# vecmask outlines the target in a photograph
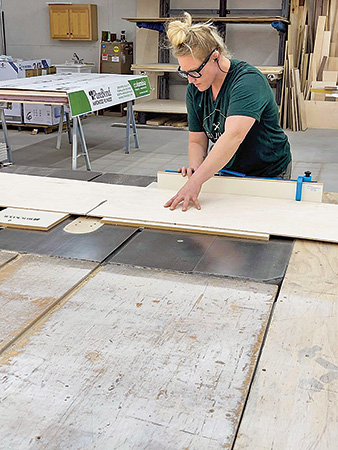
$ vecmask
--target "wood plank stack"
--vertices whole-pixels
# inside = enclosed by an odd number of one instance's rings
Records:
[[[338,103],[335,98],[324,93],[317,93],[311,92],[311,88],[336,88],[338,75],[338,0],[291,0],[290,22],[285,57],[283,86],[280,110],[280,122],[283,128],[289,128],[294,131],[304,130],[308,128],[338,128]]]

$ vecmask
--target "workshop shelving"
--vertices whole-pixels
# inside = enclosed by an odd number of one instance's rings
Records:
[[[137,0],[137,17],[127,17],[123,19],[139,24],[142,28],[137,30],[136,41],[136,63],[132,65],[132,70],[147,74],[153,87],[152,96],[135,105],[135,111],[142,112],[149,112],[149,107],[145,103],[151,102],[153,112],[163,112],[163,104],[169,105],[173,101],[171,111],[178,107],[177,113],[182,113],[183,103],[176,100],[169,100],[169,72],[176,72],[177,65],[169,64],[169,52],[162,44],[165,34],[161,26],[173,18],[182,15],[182,10],[170,9],[170,0]],[[258,67],[267,77],[270,82],[274,82],[276,86],[276,98],[279,103],[280,98],[285,49],[286,35],[289,13],[289,0],[281,0],[281,9],[227,9],[227,0],[219,0],[219,9],[186,9],[192,16],[192,21],[206,21],[211,19],[218,27],[225,38],[226,32],[226,25],[231,24],[270,24],[274,23],[279,33],[278,66],[270,67]],[[159,30],[155,32],[154,28]]]

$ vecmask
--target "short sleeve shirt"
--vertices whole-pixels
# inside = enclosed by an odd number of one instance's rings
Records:
[[[213,100],[211,87],[201,93],[192,83],[188,85],[186,98],[187,104],[189,132],[204,132],[211,142],[215,143],[226,129],[226,121],[227,117],[238,115],[255,118],[255,122],[236,152],[225,168],[244,173],[245,175],[271,177],[277,176],[285,170],[291,160],[290,146],[286,135],[279,124],[279,111],[272,90],[265,77],[259,70],[247,63],[232,58],[230,68],[216,99]]]

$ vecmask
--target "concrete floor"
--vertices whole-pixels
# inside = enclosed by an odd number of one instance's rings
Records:
[[[140,148],[135,149],[132,141],[130,155],[125,155],[125,128],[118,125],[125,123],[125,118],[106,116],[92,116],[82,120],[93,171],[132,175],[155,176],[157,171],[167,169],[174,170],[183,165],[187,164],[187,154],[188,132],[181,129],[163,127],[156,129],[138,128]],[[287,130],[291,145],[293,156],[293,178],[304,174],[304,170],[310,170],[314,179],[324,183],[324,191],[338,192],[338,130],[327,130],[309,129],[304,132],[294,132]],[[13,151],[14,164],[18,165],[71,169],[71,148],[64,133],[61,151],[55,148],[57,133],[47,134],[40,133],[34,136],[28,131],[10,130],[10,139]],[[81,156],[78,161],[78,170],[85,170],[84,160]],[[111,123],[118,124],[112,127]]]

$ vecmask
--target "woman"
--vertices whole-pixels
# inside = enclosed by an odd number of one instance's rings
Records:
[[[210,178],[222,168],[243,173],[248,176],[290,178],[291,174],[291,154],[288,139],[278,122],[279,114],[273,93],[264,75],[258,70],[247,63],[232,58],[216,28],[209,23],[192,24],[191,14],[185,13],[184,21],[176,20],[169,23],[167,33],[173,52],[179,63],[178,73],[189,81],[186,97],[189,129],[189,166],[180,168],[179,172],[188,177],[187,183],[164,206],[173,210],[183,201],[182,211],[186,211],[191,201],[197,209],[201,209],[198,197],[202,184]],[[208,154],[209,140],[215,143]]]

